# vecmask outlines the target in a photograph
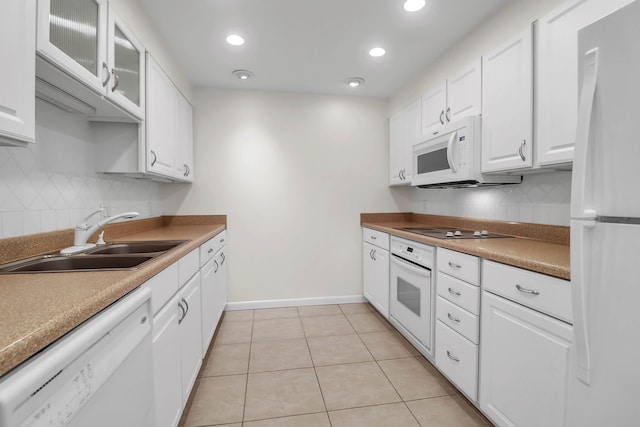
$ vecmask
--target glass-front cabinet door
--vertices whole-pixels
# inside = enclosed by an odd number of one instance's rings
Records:
[[[108,48],[107,55],[110,66],[110,77],[107,86],[107,95],[120,105],[141,119],[145,118],[144,110],[145,94],[145,49],[132,32],[128,30],[124,23],[116,13],[110,7],[108,23]]]
[[[126,112],[144,121],[144,87],[144,62],[145,49],[116,13],[106,0],[38,0],[37,39],[37,50],[38,54],[73,78],[79,81],[100,95],[105,95]]]
[[[38,0],[37,39],[37,50],[40,56],[55,64],[73,77],[87,85],[98,92],[104,93],[104,82],[108,76],[107,53],[107,0]]]

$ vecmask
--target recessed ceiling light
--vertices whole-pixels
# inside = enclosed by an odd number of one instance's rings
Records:
[[[409,12],[413,12],[421,10],[425,5],[425,0],[406,0],[404,3],[404,9]]]
[[[369,54],[370,56],[375,57],[380,57],[386,54],[386,50],[380,47],[375,47],[371,49],[370,48]]]
[[[244,44],[244,38],[240,36],[235,34],[230,34],[232,35],[227,36],[226,41],[230,44],[235,46],[239,46]]]
[[[247,70],[237,69],[232,72],[232,74],[236,77],[241,80],[246,80],[252,77],[253,73],[252,72]]]
[[[354,88],[359,86],[363,84],[365,80],[363,78],[357,77],[352,77],[347,80],[347,83],[350,87]]]

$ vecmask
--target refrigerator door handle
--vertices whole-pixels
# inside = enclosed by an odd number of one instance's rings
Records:
[[[587,257],[590,252],[592,240],[590,234],[595,226],[595,221],[572,221],[571,228],[571,263],[572,267],[571,276],[572,300],[574,325],[574,335],[577,357],[577,378],[586,385],[590,385],[591,359],[589,325],[588,294],[591,288],[589,281],[592,280],[585,270],[590,263]]]
[[[586,52],[584,56],[583,75],[583,81],[579,104],[576,133],[572,181],[572,208],[571,217],[576,218],[595,218],[596,212],[586,206],[587,179],[590,175],[588,168],[588,159],[592,114],[595,96],[595,92],[598,76],[598,48],[596,47]]]

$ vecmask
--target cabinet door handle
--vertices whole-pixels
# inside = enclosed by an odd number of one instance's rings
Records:
[[[529,289],[521,287],[520,285],[516,284],[515,286],[517,290],[523,293],[533,295],[538,295],[541,293],[538,291]]]
[[[454,361],[458,363],[461,361],[456,357],[448,350],[447,351],[447,357]]]
[[[461,265],[450,262],[448,262],[448,264],[451,268],[455,268],[458,269],[463,267]]]
[[[112,87],[112,92],[115,92],[116,89],[119,85],[119,78],[118,74],[115,69],[114,67],[112,70],[112,72],[114,79],[114,83]]]
[[[187,301],[185,300],[187,299],[182,298],[181,299],[185,306],[186,307],[185,316],[185,318],[189,310],[189,305]]]
[[[371,259],[373,260],[373,249],[371,249],[370,251],[370,255],[369,253]]]
[[[456,296],[460,296],[461,294],[461,292],[454,290],[450,287],[449,286],[448,291],[449,293]]]
[[[178,324],[180,325],[186,316],[186,310],[184,306],[183,306],[181,301],[179,302],[178,303],[178,307],[181,309],[182,313],[181,317],[178,320]]]
[[[449,319],[450,320],[456,323],[460,323],[460,319],[453,316],[449,313],[448,312],[447,316]]]
[[[442,110],[439,118],[440,123],[443,125],[445,124],[444,118],[445,114],[445,112],[446,111]]]
[[[111,78],[111,74],[109,71],[109,70],[108,66],[106,62],[103,62],[102,66],[105,71],[106,69],[106,78],[102,83],[103,87],[106,87]]]
[[[221,254],[221,256],[222,260],[220,265],[224,264],[224,263],[226,259],[226,257],[223,251]]]
[[[215,268],[214,273],[218,273],[217,272],[219,268],[219,265],[217,261],[214,261],[215,264]]]
[[[376,257],[376,251],[374,248],[372,251],[372,258],[375,262],[377,260]]]
[[[157,161],[157,157],[156,153],[152,150],[150,150],[150,152],[153,156],[153,159],[150,166],[153,167],[154,165]]]
[[[519,150],[519,155],[522,160],[522,161],[526,161],[526,158],[524,154],[524,148],[526,144],[526,140],[523,140],[520,145]]]
[[[450,117],[450,107],[447,107],[446,112],[446,119],[447,123],[450,122],[451,118]]]

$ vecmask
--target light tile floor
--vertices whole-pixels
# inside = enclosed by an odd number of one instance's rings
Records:
[[[230,427],[458,427],[492,425],[463,396],[381,316],[367,303],[225,312],[180,423],[181,427],[221,426]]]

